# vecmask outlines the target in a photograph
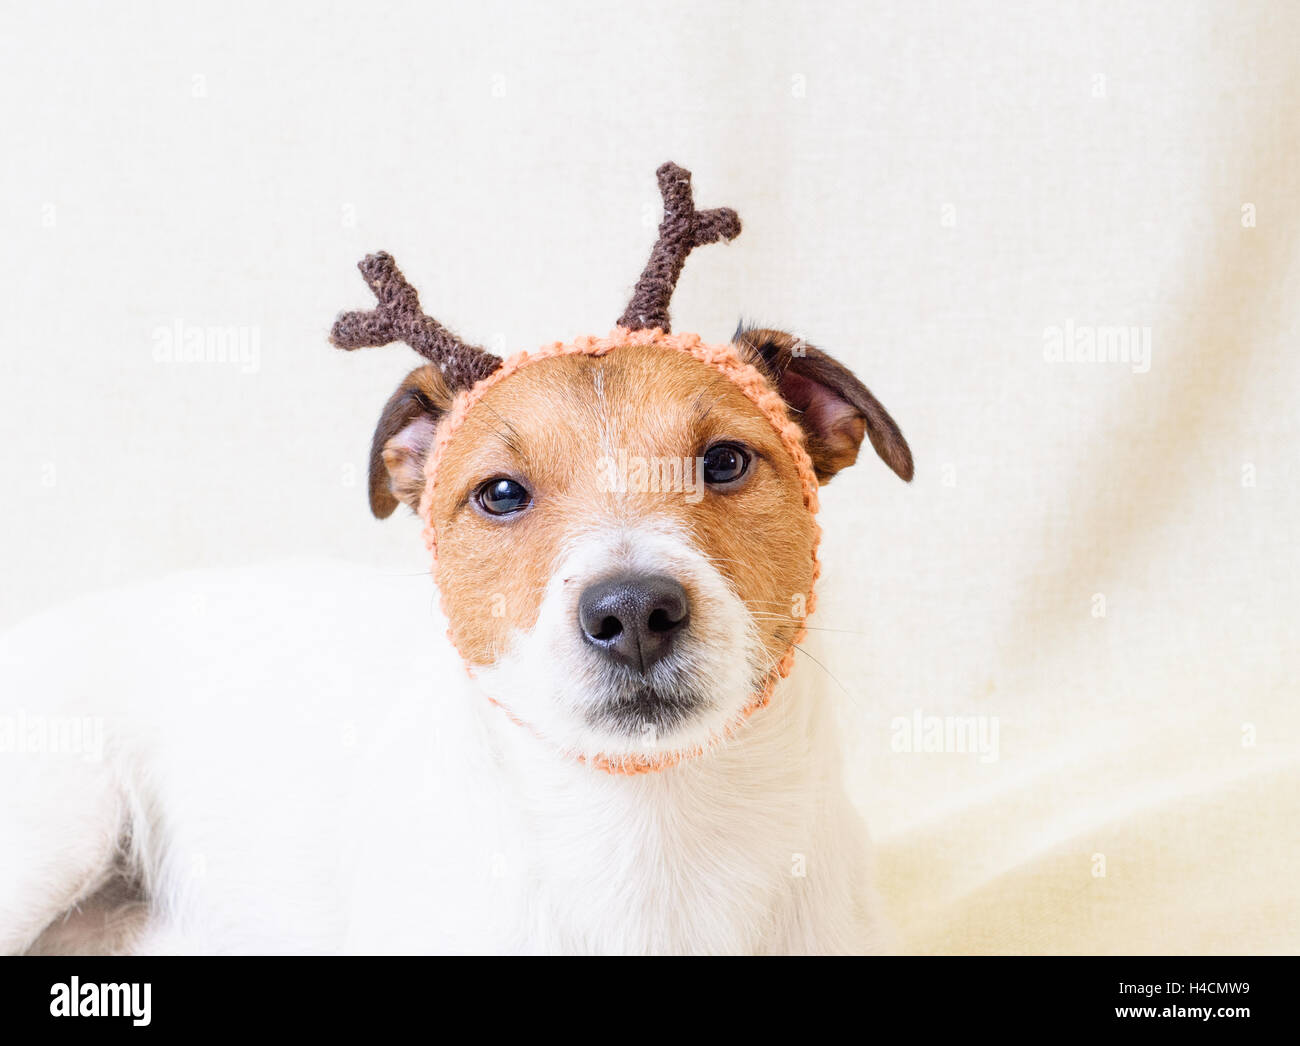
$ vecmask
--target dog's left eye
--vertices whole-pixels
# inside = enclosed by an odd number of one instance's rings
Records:
[[[750,454],[742,448],[733,444],[718,444],[708,449],[703,456],[703,471],[705,482],[714,485],[726,485],[735,482],[745,474],[750,464]]]
[[[494,515],[507,515],[520,511],[530,503],[530,494],[519,482],[506,478],[497,478],[488,481],[479,487],[476,496],[479,505],[488,513]]]

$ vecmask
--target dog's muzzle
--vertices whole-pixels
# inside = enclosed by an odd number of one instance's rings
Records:
[[[596,652],[608,680],[608,696],[584,715],[591,726],[629,737],[649,730],[664,732],[679,726],[701,708],[701,700],[671,656],[685,638],[690,624],[690,599],[684,587],[670,576],[649,574],[621,574],[589,585],[579,597],[577,612],[578,625],[585,644]]]

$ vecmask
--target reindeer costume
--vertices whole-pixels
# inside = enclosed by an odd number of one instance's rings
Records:
[[[574,354],[602,356],[625,346],[650,346],[688,354],[705,363],[736,385],[769,420],[799,472],[805,508],[814,516],[818,509],[818,474],[806,450],[803,430],[790,419],[788,403],[775,388],[788,368],[815,372],[830,359],[809,345],[794,353],[771,345],[747,343],[741,330],[734,344],[707,344],[696,334],[670,334],[669,302],[689,252],[699,246],[734,238],[742,231],[738,215],[727,207],[698,212],[694,205],[689,171],[668,162],[656,171],[664,209],[656,244],[616,328],[606,337],[584,336],[567,343],[556,342],[532,352],[520,352],[505,361],[479,347],[468,345],[421,310],[417,292],[404,278],[390,254],[368,255],[358,266],[379,304],[373,311],[340,314],[330,334],[333,345],[348,350],[403,341],[438,368],[448,386],[457,391],[451,410],[440,422],[434,447],[426,460],[420,512],[436,581],[438,535],[431,519],[430,506],[444,450],[456,436],[462,420],[489,389],[522,369],[558,356]],[[867,433],[878,453],[904,480],[912,477],[912,459],[900,431],[872,394],[854,379],[847,391],[854,405],[867,420]],[[595,757],[587,761],[611,773],[637,773],[659,770],[704,751],[709,745],[668,756]],[[372,511],[380,518],[390,515],[398,503],[383,480],[382,453],[392,430],[380,427],[372,447],[370,496]],[[787,650],[728,732],[769,701],[777,681],[791,671],[795,648],[807,634],[802,617]],[[820,530],[813,520],[813,584],[818,577],[817,546]],[[816,596],[810,587],[804,603],[804,617],[814,609]]]

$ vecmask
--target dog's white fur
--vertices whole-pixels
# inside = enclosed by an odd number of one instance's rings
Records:
[[[692,641],[679,653],[708,694],[708,714],[655,745],[685,746],[715,734],[748,701],[759,650],[750,613],[705,560],[673,532],[585,534],[554,574],[537,625],[497,665],[471,679],[448,641],[429,579],[326,564],[196,573],[79,603],[32,620],[0,638],[0,716],[88,716],[104,723],[103,758],[83,753],[0,752],[0,951],[119,948],[141,952],[857,952],[885,946],[862,827],[843,790],[828,698],[808,668],[796,671],[732,739],[674,769],[632,777],[607,775],[560,752],[634,750],[647,739],[596,735],[579,714],[592,695],[572,620],[578,582],[648,557],[696,586]],[[101,922],[105,883],[124,874],[138,881],[150,904],[113,933]],[[485,699],[487,692],[530,725],[523,729]]]
[[[516,635],[508,652],[489,668],[475,673],[482,690],[562,750],[589,756],[648,755],[705,747],[736,721],[757,690],[756,683],[773,669],[764,657],[754,617],[717,569],[693,546],[680,528],[661,523],[632,526],[608,523],[579,530],[567,541],[568,549],[550,579],[537,622],[529,632]],[[633,736],[618,736],[589,724],[583,713],[597,709],[606,697],[607,664],[581,637],[577,622],[579,594],[591,582],[619,573],[667,574],[691,589],[691,625],[666,658],[651,668],[651,678],[663,693],[691,690],[705,707],[670,733],[660,733],[646,724]]]

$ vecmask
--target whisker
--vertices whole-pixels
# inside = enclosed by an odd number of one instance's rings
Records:
[[[839,688],[866,715],[868,709],[848,688],[844,686],[836,676],[819,660],[801,646],[796,646],[795,650],[808,658],[825,672]]]
[[[864,631],[832,628],[805,624],[804,627],[810,631],[815,631],[862,636],[871,634]],[[752,617],[766,621],[786,621],[795,620],[788,614],[778,614],[760,611],[750,611]]]

